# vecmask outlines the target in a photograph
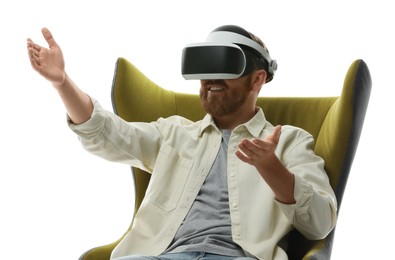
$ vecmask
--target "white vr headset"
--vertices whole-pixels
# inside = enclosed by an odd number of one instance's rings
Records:
[[[196,79],[200,80],[207,79],[233,79],[238,78],[252,72],[251,63],[248,61],[249,57],[243,50],[243,45],[251,48],[261,55],[267,64],[267,74],[268,72],[267,82],[272,79],[277,68],[277,62],[271,58],[267,50],[256,42],[246,36],[236,33],[228,31],[214,31],[209,34],[206,42],[190,44],[183,49],[182,56],[182,75],[186,80]]]

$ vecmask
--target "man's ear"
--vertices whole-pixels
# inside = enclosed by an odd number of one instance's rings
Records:
[[[253,87],[257,89],[259,93],[259,91],[263,84],[266,82],[267,74],[265,70],[258,70],[254,72],[253,77]]]

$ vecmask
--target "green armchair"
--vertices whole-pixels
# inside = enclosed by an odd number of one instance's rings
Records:
[[[346,75],[341,95],[336,97],[259,97],[257,104],[263,108],[267,119],[274,125],[281,124],[295,125],[309,131],[316,139],[315,152],[326,161],[326,170],[336,194],[339,208],[341,203],[350,170],[357,148],[369,100],[372,85],[369,69],[363,60],[356,60],[351,64]],[[114,112],[127,121],[139,121],[150,122],[162,117],[166,117],[177,114],[193,120],[200,120],[205,114],[200,105],[200,99],[198,95],[179,93],[163,89],[150,80],[128,61],[123,58],[119,58],[116,63],[112,89],[112,99]],[[317,241],[310,241],[304,238],[298,231],[294,230],[288,236],[288,252],[289,259],[330,259],[335,231],[334,229],[325,239]],[[135,212],[137,211],[143,199],[150,177],[146,172],[133,168],[132,172],[134,177],[135,191]],[[80,260],[109,260],[113,249],[121,239],[111,244],[90,249],[81,256]]]

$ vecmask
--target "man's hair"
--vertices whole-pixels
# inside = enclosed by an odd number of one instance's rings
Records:
[[[258,70],[263,69],[266,71],[267,77],[266,82],[268,82],[272,80],[273,76],[269,71],[269,65],[265,58],[257,51],[250,47],[240,44],[238,44],[241,49],[243,50],[247,57],[248,58],[246,59],[251,61],[254,68],[254,69]],[[261,46],[269,53],[268,49],[260,38],[248,31],[241,27],[233,25],[225,25],[215,29],[214,31],[227,31],[235,33],[240,34],[254,41]]]
[[[258,59],[255,65],[256,65],[258,69],[263,69],[267,70],[268,69],[268,65],[266,60],[261,55],[251,48],[247,48],[253,51],[254,51]],[[253,34],[249,32],[250,38],[261,46],[269,53],[269,52],[265,45],[260,38]],[[266,66],[265,65],[263,64],[266,64]]]
[[[247,46],[240,46],[243,50],[247,57],[249,57],[251,60],[255,69],[257,70],[261,70],[262,69],[266,71],[267,77],[267,82],[271,80],[274,76],[267,72],[269,72],[269,65],[265,58],[258,52],[252,48]],[[248,32],[250,38],[261,46],[269,53],[269,52],[265,45],[260,38],[250,32]]]

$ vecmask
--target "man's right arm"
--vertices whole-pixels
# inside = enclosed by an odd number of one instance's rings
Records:
[[[76,124],[81,124],[89,119],[93,110],[93,105],[89,96],[80,89],[78,87],[68,76],[65,71],[65,63],[61,49],[54,39],[49,29],[43,28],[42,33],[48,44],[48,48],[43,47],[35,43],[31,39],[27,39],[27,47],[30,61],[32,68],[45,78],[52,83],[53,87],[57,90],[65,106],[70,119]]]
[[[77,125],[87,121],[90,117],[93,111],[93,105],[91,100],[89,96],[77,87],[77,86],[67,75],[63,84],[57,88],[59,94],[66,108],[69,117],[73,123]]]

